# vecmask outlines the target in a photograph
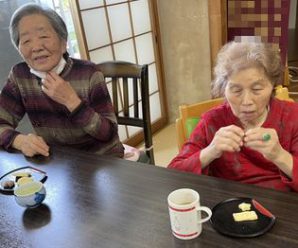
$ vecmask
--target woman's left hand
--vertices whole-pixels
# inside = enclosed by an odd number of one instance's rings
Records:
[[[275,129],[265,128],[260,127],[254,128],[249,130],[245,132],[244,140],[244,146],[248,147],[261,153],[265,158],[269,160],[273,163],[291,179],[293,175],[293,159],[292,155],[281,146],[278,136]]]
[[[267,159],[273,162],[284,150],[280,144],[278,136],[275,129],[265,128],[259,127],[257,128],[250,129],[245,133],[244,140],[244,144],[245,146],[257,151],[261,153]]]
[[[63,80],[59,75],[54,72],[49,72],[46,77],[43,81],[42,84],[42,88],[43,92],[47,95],[53,100],[67,107],[70,112],[71,112],[81,103],[81,99],[80,99],[75,91],[71,86],[69,82]]]

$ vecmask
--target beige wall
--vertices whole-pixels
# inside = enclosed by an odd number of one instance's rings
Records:
[[[208,11],[208,0],[157,0],[161,35],[162,49],[165,76],[166,90],[168,104],[169,120],[170,123],[174,122],[178,115],[178,106],[184,103],[192,103],[211,98],[210,97],[211,65],[210,58],[209,32]]]

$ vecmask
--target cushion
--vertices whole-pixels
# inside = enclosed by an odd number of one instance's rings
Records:
[[[140,157],[140,150],[134,147],[124,144],[123,143],[124,149],[124,156],[123,158],[127,160],[134,161],[138,161]]]
[[[198,123],[200,119],[200,117],[190,117],[192,118],[187,118],[185,123],[186,133],[186,138],[188,139],[190,136],[192,132]]]

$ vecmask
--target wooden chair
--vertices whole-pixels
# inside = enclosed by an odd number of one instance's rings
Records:
[[[294,102],[293,98],[291,97],[293,97],[291,92],[289,92],[287,87],[283,87],[282,85],[279,85],[275,87],[275,97],[281,100],[291,101]]]
[[[139,127],[143,128],[144,141],[145,145],[145,153],[149,158],[151,164],[154,164],[154,160],[152,136],[150,114],[149,90],[148,77],[148,65],[139,65],[122,61],[109,61],[98,64],[97,67],[103,74],[106,80],[111,80],[112,84],[112,96],[115,113],[116,114],[119,125],[123,125]]]
[[[196,103],[195,104],[183,105],[179,106],[179,118],[176,119],[176,126],[177,138],[178,148],[180,151],[182,147],[189,137],[190,134],[194,128],[197,124],[201,115],[205,112],[214,107],[222,103],[223,103],[224,99],[222,98],[217,98],[215,99],[207,100],[202,102]]]
[[[212,108],[224,102],[224,98],[217,98],[209,100],[193,104],[179,106],[179,118],[176,119],[176,128],[178,148],[180,150],[189,137],[191,133],[197,124],[202,114]],[[275,89],[275,97],[281,100],[294,101],[289,95],[288,89],[279,85]]]

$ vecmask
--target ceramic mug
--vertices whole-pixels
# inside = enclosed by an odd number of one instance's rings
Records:
[[[199,194],[195,190],[186,188],[181,188],[183,189],[178,189],[170,193],[167,198],[171,225],[172,232],[174,236],[180,239],[186,240],[195,238],[199,236],[202,231],[202,223],[207,221],[211,218],[212,212],[208,207],[200,206],[200,198]],[[201,211],[207,212],[207,217],[201,219]]]

